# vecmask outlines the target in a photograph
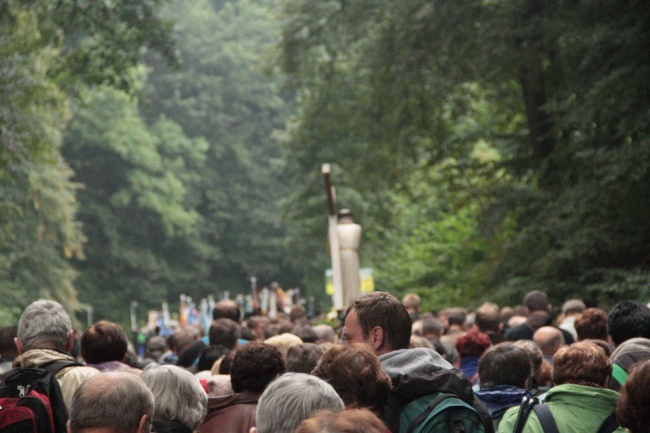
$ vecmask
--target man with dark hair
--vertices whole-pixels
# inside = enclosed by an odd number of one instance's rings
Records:
[[[531,393],[527,388],[532,376],[532,364],[526,351],[509,343],[502,343],[487,350],[479,362],[478,369],[480,390],[476,392],[477,397],[485,404],[490,414],[496,431],[501,419],[508,408],[519,405],[523,397],[530,397]]]
[[[122,433],[126,432],[141,433],[150,433],[153,419],[154,405],[154,399],[152,393],[140,378],[133,374],[124,372],[105,372],[97,375],[82,384],[75,393],[72,401],[68,426],[68,433]]]
[[[456,370],[435,351],[425,348],[409,349],[411,332],[411,320],[407,311],[397,298],[386,292],[373,292],[361,296],[347,309],[343,336],[348,343],[364,343],[370,346],[379,357],[382,367],[390,377],[394,386],[389,397],[383,417],[390,431],[399,432],[400,412],[406,405],[403,403],[440,392],[453,394],[469,405],[474,405],[483,419],[483,425],[487,432],[492,432],[493,428],[489,415],[473,394],[471,382],[464,374]]]
[[[255,416],[258,400],[267,385],[286,370],[284,360],[278,350],[267,344],[252,341],[236,350],[230,372],[232,389],[236,394],[217,397],[209,397],[208,402],[208,412],[200,431],[206,433],[226,432],[237,433],[248,433],[251,428],[255,426]]]
[[[551,315],[551,306],[548,300],[547,294],[539,290],[535,290],[527,293],[524,299],[525,310],[528,319],[522,324],[509,329],[506,334],[506,338],[510,341],[515,341],[523,339],[532,340],[534,332],[539,328],[543,326],[554,326]],[[570,332],[561,329],[566,345],[574,343],[574,339]]]
[[[227,349],[231,350],[236,347],[240,335],[239,326],[237,323],[230,319],[224,318],[216,319],[211,323],[208,334],[210,345],[215,346],[220,345]]]
[[[237,323],[240,323],[241,319],[241,313],[240,309],[238,305],[235,301],[229,300],[223,300],[218,302],[213,310],[213,320],[217,320],[223,318],[232,320]]]
[[[609,312],[608,317],[608,325],[609,333],[615,346],[618,346],[627,340],[638,337],[645,338],[650,338],[650,307],[631,300],[624,300],[615,305]]]
[[[302,344],[289,347],[285,361],[286,361],[287,371],[292,372],[310,374],[326,351],[326,346],[312,343],[302,343]]]
[[[503,324],[498,306],[495,304],[485,303],[475,311],[475,324],[479,331],[487,335],[493,344],[498,344],[506,340],[504,333],[502,332]]]
[[[365,343],[370,345],[379,356],[395,350],[407,349],[410,343],[411,329],[411,321],[408,313],[403,305],[392,295],[382,292],[374,292],[358,298],[347,310],[343,338],[350,343]]]

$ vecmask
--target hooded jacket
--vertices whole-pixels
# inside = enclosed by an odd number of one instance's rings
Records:
[[[485,405],[490,415],[496,430],[498,427],[502,417],[509,408],[520,405],[524,397],[531,397],[532,395],[529,390],[508,385],[499,385],[495,387],[477,390],[475,394]]]
[[[395,433],[399,432],[399,418],[401,410],[412,400],[430,394],[438,392],[453,394],[476,409],[482,418],[486,432],[490,433],[494,431],[491,419],[487,411],[475,396],[469,379],[461,372],[454,368],[435,351],[425,348],[416,348],[398,350],[381,355],[379,359],[384,370],[392,380],[393,387],[385,407],[384,420],[389,430]]]
[[[618,398],[618,392],[607,389],[571,384],[563,384],[552,388],[547,394],[544,401],[553,415],[559,431],[563,433],[591,433],[596,432],[604,420],[615,411]],[[498,432],[507,433],[512,433],[519,411],[519,407],[513,407],[507,411],[499,425]],[[529,416],[522,433],[544,433],[536,414],[532,412]],[[619,427],[614,433],[623,433],[628,430]]]
[[[250,428],[255,427],[255,414],[258,401],[260,395],[244,392],[218,397],[212,397],[208,398],[207,414],[203,423],[200,429],[201,433],[249,433]]]

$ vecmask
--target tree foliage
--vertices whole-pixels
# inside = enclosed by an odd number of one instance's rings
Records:
[[[365,254],[384,278],[384,287],[394,291],[441,289],[432,299],[444,303],[487,297],[519,303],[521,294],[533,288],[547,289],[555,299],[581,295],[593,303],[609,304],[619,296],[647,296],[648,226],[642,215],[647,213],[647,160],[648,68],[647,43],[650,8],[642,2],[608,2],[474,1],[285,1],[281,49],[278,61],[300,99],[296,114],[286,131],[285,141],[296,178],[315,171],[320,162],[335,161],[342,170],[341,181],[356,188],[364,198],[364,225],[373,245]],[[488,164],[475,156],[485,152],[499,156]],[[417,173],[441,173],[434,178]]]

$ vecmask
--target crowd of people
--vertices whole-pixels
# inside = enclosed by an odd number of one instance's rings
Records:
[[[526,408],[522,400],[548,409],[560,433],[596,433],[605,422],[617,421],[611,432],[650,433],[650,307],[632,300],[620,301],[608,311],[588,307],[580,299],[567,300],[556,317],[544,292],[528,292],[521,307],[509,308],[486,302],[472,312],[460,307],[421,312],[419,296],[410,293],[400,300],[385,292],[364,293],[349,307],[339,327],[315,323],[300,305],[273,319],[260,316],[243,317],[238,305],[231,300],[217,303],[208,333],[197,327],[178,328],[170,337],[151,335],[143,357],[136,356],[126,332],[117,324],[103,319],[76,336],[69,316],[59,302],[39,300],[26,307],[17,326],[0,329],[0,372],[18,368],[38,367],[56,362],[70,362],[55,373],[69,418],[68,433],[362,433],[404,433],[409,427],[404,414],[410,402],[428,395],[453,396],[478,417],[477,431],[507,433],[543,433],[542,416]]]

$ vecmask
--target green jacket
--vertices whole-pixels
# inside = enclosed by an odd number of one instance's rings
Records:
[[[603,421],[615,410],[618,397],[618,393],[609,389],[605,389],[571,384],[563,384],[549,390],[544,400],[544,404],[548,406],[557,424],[560,433],[595,433]],[[513,407],[506,412],[498,428],[498,433],[512,433],[514,428],[520,407]],[[531,412],[522,433],[543,433],[543,430],[535,412]],[[619,428],[614,433],[624,433],[628,431],[623,428]]]

